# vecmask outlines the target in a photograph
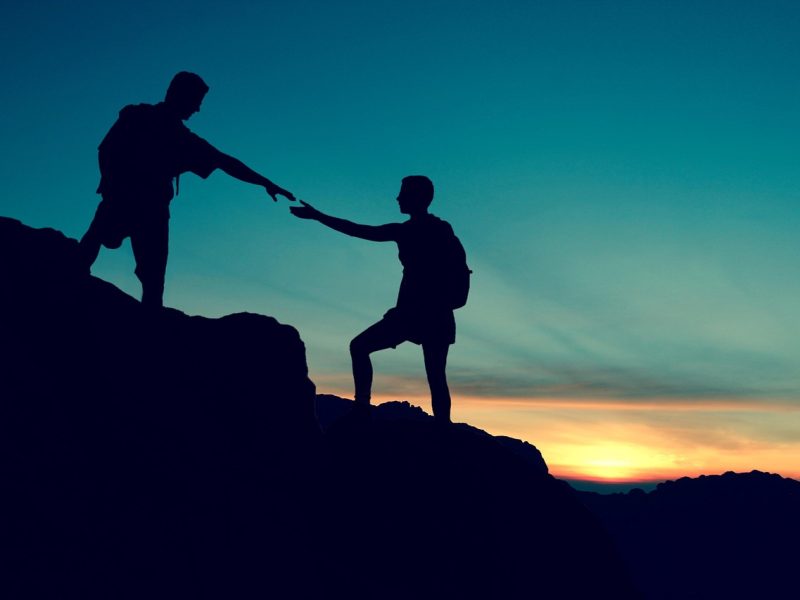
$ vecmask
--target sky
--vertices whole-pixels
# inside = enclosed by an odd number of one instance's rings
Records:
[[[536,444],[557,476],[604,481],[652,480],[757,469],[800,478],[800,172],[796,147],[800,134],[800,6],[793,2],[434,1],[154,2],[23,2],[3,7],[0,22],[0,139],[2,143],[0,214],[80,238],[97,207],[97,146],[125,104],[160,101],[173,74],[183,69],[199,73],[211,87],[200,112],[186,123],[193,131],[325,212],[371,225],[404,220],[394,200],[404,175],[428,174],[437,189],[431,211],[450,222],[466,248],[473,275],[470,302],[456,313],[458,333],[447,364],[455,419]],[[318,392],[352,396],[348,342],[394,304],[401,273],[396,246],[353,239],[291,216],[283,199],[277,205],[261,190],[217,173],[204,181],[188,173],[173,204],[166,303],[187,313],[214,316],[244,311],[269,314],[299,329]],[[374,355],[376,402],[403,398],[430,409],[419,347],[407,345]],[[92,273],[139,297],[129,243],[117,251],[102,251]]]

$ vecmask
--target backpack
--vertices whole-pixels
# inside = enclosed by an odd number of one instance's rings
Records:
[[[464,306],[468,299],[471,271],[467,265],[465,249],[449,224],[434,215],[428,214],[426,218],[415,221],[410,220],[401,224],[402,234],[398,240],[399,258],[404,268],[398,299],[398,304],[407,301],[424,306],[432,305],[453,310]]]
[[[467,302],[470,286],[470,279],[472,272],[469,267],[466,260],[466,253],[458,237],[453,234],[447,250],[446,271],[444,274],[445,293],[448,306],[452,309],[457,309],[463,307]]]
[[[171,185],[172,180],[180,171],[177,165],[176,142],[184,125],[166,114],[160,105],[140,104],[126,106],[120,111],[119,116],[98,147],[98,157],[101,174],[101,181],[98,191],[115,193],[143,189],[149,192],[154,189],[161,190]]]

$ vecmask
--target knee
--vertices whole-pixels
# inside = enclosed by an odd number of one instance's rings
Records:
[[[352,339],[349,346],[351,357],[368,357],[375,349],[367,338],[360,334],[353,339]]]
[[[355,337],[357,338],[352,339],[349,345],[350,353],[352,357],[359,356],[366,354],[363,342],[360,338],[360,336]]]

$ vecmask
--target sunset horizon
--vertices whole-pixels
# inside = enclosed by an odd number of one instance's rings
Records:
[[[629,403],[571,398],[538,399],[465,397],[454,394],[454,422],[462,422],[484,430],[491,434],[512,437],[530,443],[540,451],[552,474],[561,479],[613,484],[653,484],[681,478],[760,471],[800,480],[800,469],[796,457],[800,455],[800,443],[769,445],[731,431],[725,441],[688,444],[678,436],[667,436],[657,424],[665,412],[680,410],[690,413],[736,413],[762,417],[766,414],[779,419],[800,418],[800,409],[783,405],[765,406],[759,403],[685,402],[681,405],[667,402],[649,404],[645,407]],[[379,394],[373,403],[408,402],[430,413],[430,399],[424,396]],[[588,412],[597,420],[597,428],[608,433],[599,433],[584,442],[579,439],[588,432],[584,425],[564,426],[578,413]],[[650,413],[651,422],[643,424],[639,417],[633,425],[619,418],[619,413]],[[330,391],[318,386],[318,392],[352,399],[352,394],[342,390]],[[750,448],[746,458],[731,450],[730,445],[734,442]],[[535,426],[547,422],[558,424],[548,429]],[[607,419],[598,418],[603,412],[608,412]]]
[[[346,598],[350,600],[483,598],[766,599],[796,596],[800,529],[800,1],[626,0],[292,0],[85,0],[7,3],[0,21],[0,282],[0,432],[4,512],[2,598]]]
[[[450,223],[466,250],[472,281],[468,305],[455,311],[456,339],[446,360],[454,420],[531,442],[558,476],[633,481],[757,469],[800,478],[800,266],[797,147],[800,130],[800,6],[790,3],[701,3],[471,2],[351,3],[298,2],[289,5],[242,2],[93,2],[8,6],[2,25],[3,81],[0,135],[4,141],[0,213],[34,227],[52,227],[77,240],[86,232],[98,206],[98,145],[126,105],[160,102],[177,71],[197,72],[210,88],[200,111],[185,122],[188,129],[324,212],[370,225],[403,222],[396,200],[402,177],[416,173],[428,176],[436,189],[430,211]],[[278,200],[217,170],[207,180],[186,172],[171,204],[165,306],[212,318],[243,311],[269,315],[297,329],[304,342],[311,377],[320,391],[353,397],[349,342],[395,305],[402,272],[396,244],[352,239],[290,215],[286,198]],[[407,399],[431,411],[420,348],[408,343],[375,355],[375,399]],[[119,250],[102,249],[91,272],[137,299],[142,295],[131,247],[126,240]]]

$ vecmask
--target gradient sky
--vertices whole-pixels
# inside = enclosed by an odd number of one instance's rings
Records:
[[[404,174],[430,175],[438,191],[431,211],[450,221],[466,247],[474,274],[470,303],[457,313],[458,337],[448,364],[456,419],[534,442],[558,475],[606,479],[651,479],[756,468],[800,478],[800,154],[800,5],[794,2],[456,2],[44,2],[3,6],[0,22],[0,138],[2,144],[0,214],[80,237],[98,205],[96,147],[124,104],[160,101],[171,76],[180,69],[199,72],[212,88],[200,112],[187,123],[194,131],[326,212],[372,224],[402,220],[394,200]],[[166,303],[187,312],[215,316],[243,310],[268,314],[297,327],[306,343],[311,374],[321,392],[351,395],[347,342],[394,303],[401,272],[394,245],[354,240],[290,216],[284,200],[275,205],[262,191],[215,172],[206,182],[187,174],[173,203]],[[428,408],[420,348],[408,345],[375,356],[377,399],[410,399]],[[128,243],[121,250],[102,252],[93,272],[138,297]]]

